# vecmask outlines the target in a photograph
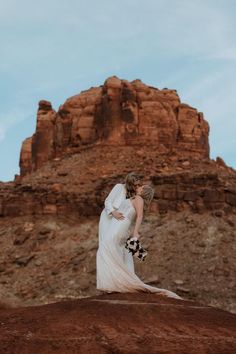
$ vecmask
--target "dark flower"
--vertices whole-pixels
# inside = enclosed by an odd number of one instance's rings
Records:
[[[147,255],[147,251],[141,246],[140,241],[132,238],[133,237],[128,237],[127,241],[126,239],[125,247],[128,251],[132,253],[132,256],[134,256],[138,258],[139,260],[144,261]]]

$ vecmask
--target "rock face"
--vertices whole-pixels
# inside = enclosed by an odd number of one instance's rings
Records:
[[[133,170],[144,176],[148,183],[152,183],[155,193],[152,205],[152,210],[157,213],[165,213],[169,211],[182,211],[187,210],[200,213],[209,210],[222,210],[227,213],[236,211],[236,174],[234,170],[208,159],[203,160],[191,160],[174,156],[159,156],[159,152],[148,146],[101,146],[97,145],[74,154],[45,162],[43,166],[34,172],[12,182],[0,184],[0,216],[11,216],[43,214],[89,216],[97,216],[102,209],[104,198],[115,183],[123,182],[123,177],[129,172]]]
[[[98,246],[98,226],[99,216],[82,218],[71,212],[67,215],[25,215],[14,217],[0,217],[0,243],[1,247],[0,270],[0,301],[20,306],[34,306],[56,301],[63,298],[75,298],[96,295],[96,254]],[[215,306],[236,313],[235,293],[236,285],[236,270],[235,266],[236,250],[236,215],[224,215],[221,210],[200,214],[187,211],[183,212],[169,212],[163,216],[155,212],[146,215],[140,230],[142,243],[148,250],[148,256],[145,262],[140,262],[134,258],[136,274],[145,282],[161,288],[165,288],[177,293],[182,297],[199,301],[205,304]]]
[[[56,353],[60,354],[69,353],[148,353],[170,353],[181,354],[186,353],[199,354],[212,353],[219,354],[223,353],[234,354],[236,350],[235,330],[236,326],[236,315],[194,302],[171,299],[152,294],[109,294],[111,295],[96,296],[79,300],[68,300],[36,307],[16,308],[10,308],[0,309],[1,332],[0,337],[2,353],[7,354],[18,352],[25,353]]]
[[[81,147],[95,145],[114,145],[125,146],[146,145],[151,146],[161,155],[175,154],[186,157],[205,158],[209,157],[209,148],[208,139],[209,127],[202,114],[195,109],[186,104],[181,103],[176,90],[165,89],[161,90],[146,85],[139,80],[129,82],[113,76],[107,79],[102,87],[92,88],[70,98],[55,112],[48,101],[40,101],[38,110],[36,131],[31,138],[27,138],[22,145],[20,161],[21,176],[36,170],[49,160],[67,153],[79,151]]]
[[[38,110],[37,119],[36,131],[32,137],[25,139],[22,145],[20,156],[20,164],[21,174],[24,175],[35,170],[41,166],[44,162],[50,159],[54,156],[54,130],[56,118],[56,112],[52,108],[51,103],[47,101],[40,101]]]

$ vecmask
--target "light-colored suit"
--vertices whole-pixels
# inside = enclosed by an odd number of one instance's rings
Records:
[[[111,217],[112,217],[111,212],[117,209],[118,209],[121,204],[122,201],[126,199],[126,192],[125,185],[120,183],[119,183],[115,185],[105,200],[104,205],[105,203],[105,210],[108,216]]]
[[[117,183],[113,188],[105,200],[104,204],[105,206],[101,214],[99,224],[99,237],[101,237],[108,228],[112,219],[114,218],[111,213],[113,211],[117,209],[118,209],[122,202],[122,201],[126,199],[126,192],[125,185],[120,183]]]

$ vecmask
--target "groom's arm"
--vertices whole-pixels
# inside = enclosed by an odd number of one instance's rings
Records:
[[[104,205],[105,203],[105,210],[108,216],[111,216],[111,213],[116,210],[113,206],[113,203],[116,198],[117,197],[122,193],[122,189],[123,187],[121,183],[115,185],[105,200]]]

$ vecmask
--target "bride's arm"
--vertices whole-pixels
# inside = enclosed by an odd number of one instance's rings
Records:
[[[138,195],[137,195],[134,200],[134,206],[136,210],[136,220],[133,233],[133,237],[139,238],[139,236],[140,236],[138,232],[141,224],[142,223],[143,215],[143,204],[144,206],[143,198]]]
[[[105,200],[104,205],[105,203],[105,210],[108,216],[112,216],[111,212],[115,211],[115,209],[112,205],[115,199],[122,191],[122,184],[119,183],[115,185]]]

